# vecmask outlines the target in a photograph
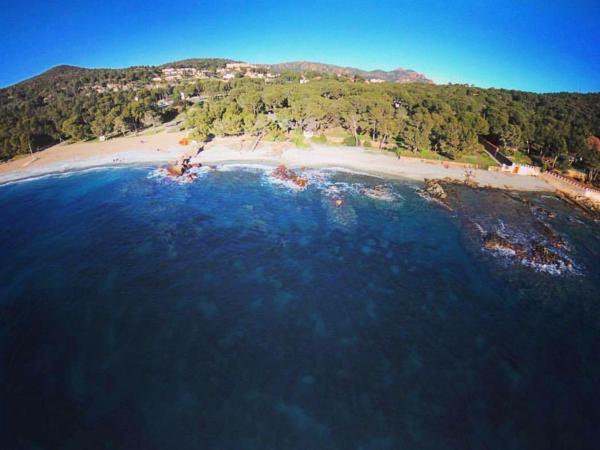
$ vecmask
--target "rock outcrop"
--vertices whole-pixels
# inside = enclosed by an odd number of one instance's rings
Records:
[[[302,189],[306,187],[308,183],[308,179],[299,176],[295,172],[288,168],[284,165],[279,165],[271,174],[271,176],[282,181],[290,182],[297,187]]]
[[[493,251],[508,251],[514,253],[518,257],[525,257],[527,253],[524,245],[519,243],[513,242],[495,232],[490,232],[485,235],[483,245],[487,249]]]
[[[564,262],[566,266],[572,265],[567,261],[563,261],[563,259],[555,253],[550,250],[544,245],[538,242],[533,244],[529,257],[529,259],[532,263],[544,265],[559,265]]]
[[[448,195],[447,194],[438,180],[432,179],[426,179],[425,182],[424,190],[429,196],[433,198],[441,201],[445,203],[447,199]]]
[[[514,258],[518,259],[530,264],[543,265],[565,266],[569,267],[573,264],[568,260],[564,259],[541,242],[535,241],[525,244],[512,241],[495,232],[491,232],[484,235],[483,242],[484,248],[491,251],[499,251],[508,253],[514,255]]]

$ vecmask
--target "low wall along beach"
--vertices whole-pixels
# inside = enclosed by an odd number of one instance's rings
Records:
[[[542,172],[542,178],[559,190],[564,191],[572,195],[584,197],[597,202],[600,202],[600,190],[592,188],[571,178],[569,178],[553,172]]]

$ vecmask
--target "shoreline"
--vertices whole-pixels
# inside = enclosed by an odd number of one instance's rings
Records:
[[[187,148],[177,143],[187,132],[168,133],[164,132],[147,136],[143,135],[122,137],[103,142],[89,142],[65,144],[58,144],[42,151],[0,164],[0,185],[55,174],[61,174],[89,169],[105,167],[119,167],[143,164],[154,165],[161,165],[175,160],[183,155]]]
[[[242,147],[250,147],[250,142],[239,137],[229,138],[218,138],[206,144],[204,150],[192,160],[207,165],[247,165],[256,164],[273,166],[284,165],[296,170],[305,168],[342,170],[385,178],[395,178],[419,181],[449,178],[463,183],[467,178],[465,168],[445,166],[441,164],[410,158],[399,158],[388,152],[373,149],[354,147],[314,145],[308,148],[297,148],[289,144],[265,142],[260,144],[254,151]],[[168,163],[195,152],[193,146],[178,145],[179,140],[187,135],[187,131],[172,133],[159,133],[152,135],[123,137],[104,142],[60,144],[26,157],[0,164],[0,185],[48,176],[99,168],[115,168],[144,165],[159,166]],[[472,169],[473,179],[479,186],[518,191],[554,192],[555,188],[540,178],[476,169]]]

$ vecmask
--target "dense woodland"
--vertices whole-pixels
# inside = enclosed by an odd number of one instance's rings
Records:
[[[387,83],[369,84],[359,77],[348,78],[316,73],[284,73],[273,81],[240,77],[226,82],[217,79],[185,80],[172,84],[153,85],[150,80],[161,72],[159,68],[141,67],[118,70],[96,70],[60,67],[32,79],[0,91],[0,158],[6,160],[18,154],[36,151],[65,139],[81,140],[127,133],[170,120],[182,112],[194,138],[201,140],[220,135],[252,134],[258,139],[293,139],[302,131],[311,131],[317,136],[331,129],[341,128],[347,132],[346,145],[369,144],[392,150],[432,151],[451,159],[480,150],[479,138],[483,136],[501,146],[508,155],[524,154],[537,164],[552,169],[576,168],[585,171],[591,180],[597,179],[600,166],[600,94],[540,94],[456,85],[439,86],[422,83]],[[188,60],[181,67],[192,65],[211,70],[224,66],[227,60]],[[118,85],[118,92],[97,92],[97,86]],[[202,101],[193,105],[181,96],[202,96]],[[160,99],[172,99],[168,107],[159,107]],[[309,79],[307,83],[299,83],[301,77]]]

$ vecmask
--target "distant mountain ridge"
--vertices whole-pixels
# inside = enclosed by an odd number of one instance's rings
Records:
[[[346,67],[323,63],[304,61],[294,61],[274,64],[249,63],[254,66],[263,68],[275,73],[290,72],[316,72],[351,77],[357,75],[369,80],[374,79],[401,83],[414,82],[433,83],[433,81],[421,73],[408,69],[399,68],[390,71],[374,70],[370,71],[352,67]],[[42,73],[20,82],[15,85],[29,85],[47,81],[66,81],[72,78],[99,73],[117,73],[121,71],[135,69],[153,69],[158,70],[169,67],[181,68],[186,67],[193,67],[199,69],[225,68],[228,63],[240,63],[241,61],[223,58],[190,58],[153,66],[133,66],[125,68],[88,68],[69,65],[58,65]]]
[[[389,71],[378,69],[370,71],[352,67],[348,67],[316,62],[304,61],[292,61],[281,63],[271,64],[249,63],[255,66],[267,69],[275,73],[290,72],[314,72],[351,77],[357,75],[362,77],[367,80],[374,79],[393,82],[417,82],[432,83],[434,82],[423,74],[410,69],[399,68]],[[192,58],[172,62],[164,64],[158,67],[193,67],[201,69],[216,65],[224,67],[229,63],[239,63],[242,61],[220,58]]]
[[[433,83],[433,81],[422,74],[413,70],[400,68],[395,69],[391,71],[386,71],[378,69],[369,71],[361,69],[307,61],[296,61],[284,63],[263,65],[262,66],[270,68],[272,71],[280,73],[286,71],[302,72],[309,71],[319,72],[338,75],[351,76],[358,75],[368,80],[373,79],[396,82],[416,82]]]

